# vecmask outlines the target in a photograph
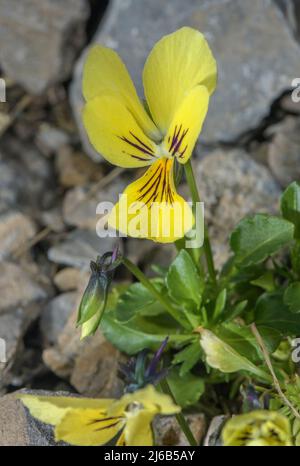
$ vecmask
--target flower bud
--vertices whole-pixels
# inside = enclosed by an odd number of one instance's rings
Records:
[[[106,307],[109,287],[112,281],[115,270],[120,263],[120,261],[117,257],[117,251],[105,253],[102,257],[98,256],[96,262],[91,261],[90,265],[91,269],[91,276],[80,303],[77,321],[77,326],[82,326],[82,333],[81,338],[94,334],[99,326],[105,309]]]

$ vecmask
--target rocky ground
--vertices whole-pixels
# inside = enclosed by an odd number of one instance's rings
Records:
[[[292,101],[290,91],[292,80],[300,77],[300,9],[298,0],[252,0],[186,0],[183,11],[181,0],[114,0],[103,2],[95,0],[2,0],[0,4],[0,66],[7,85],[5,103],[0,104],[0,335],[7,343],[7,364],[0,363],[0,444],[52,444],[52,435],[32,420],[10,393],[20,389],[64,391],[94,396],[118,396],[123,389],[117,376],[118,362],[123,357],[99,333],[80,342],[74,323],[79,299],[87,281],[89,260],[112,248],[113,239],[99,239],[95,232],[97,204],[101,201],[114,201],[135,173],[108,166],[89,145],[81,124],[81,75],[84,56],[91,43],[103,43],[118,50],[127,64],[139,90],[143,63],[153,43],[163,35],[183,25],[199,28],[208,38],[219,64],[219,82],[201,138],[196,149],[195,167],[201,195],[205,203],[205,214],[212,236],[217,265],[222,265],[228,256],[228,234],[241,217],[250,212],[277,211],[279,194],[289,182],[300,177],[300,104]],[[159,245],[146,241],[126,240],[121,246],[130,258],[149,272],[149,259],[165,265],[174,254],[172,247]],[[167,425],[157,425],[161,444],[179,444],[183,442],[172,419],[167,419]],[[202,416],[192,416],[191,421],[199,439],[203,436],[204,420]],[[124,270],[117,278],[126,279]]]

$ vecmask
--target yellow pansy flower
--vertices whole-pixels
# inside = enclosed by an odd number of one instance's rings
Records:
[[[117,445],[136,446],[153,446],[153,436],[151,423],[156,414],[172,414],[180,412],[180,407],[176,406],[168,395],[158,393],[151,384],[144,388],[133,393],[125,394],[120,400],[46,396],[20,395],[19,397],[34,417],[45,423],[55,426],[55,441],[63,441],[73,445],[90,446],[104,445],[117,437]]]
[[[175,159],[181,164],[186,163],[190,157],[203,123],[208,107],[209,97],[216,87],[216,63],[204,36],[198,31],[188,27],[184,27],[164,37],[154,46],[145,63],[143,74],[143,81],[147,107],[147,111],[139,99],[132,81],[124,64],[114,50],[98,45],[92,47],[87,56],[83,74],[83,94],[86,101],[83,113],[83,121],[91,143],[108,161],[117,166],[128,168],[149,167],[142,177],[128,186],[108,218],[108,225],[126,235],[147,238],[161,242],[172,242],[181,237],[192,228],[194,220],[190,207],[176,191],[173,178],[174,165]]]
[[[235,416],[227,422],[222,432],[223,441],[225,446],[291,446],[291,430],[289,420],[284,416],[274,411],[258,410],[249,413]]]

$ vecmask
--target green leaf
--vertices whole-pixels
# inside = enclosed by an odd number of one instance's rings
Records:
[[[224,309],[226,304],[227,295],[227,291],[228,290],[224,289],[218,294],[216,301],[213,313],[213,318],[214,320],[218,318],[222,313]]]
[[[179,376],[183,376],[190,371],[201,358],[202,353],[203,353],[198,340],[197,341],[187,346],[182,350],[175,355],[172,362],[174,364],[181,364],[179,372]]]
[[[223,320],[225,322],[227,322],[234,319],[240,315],[245,309],[248,303],[247,299],[238,303],[229,310],[226,313]]]
[[[300,183],[295,181],[288,186],[282,195],[281,200],[281,209],[283,217],[293,223],[295,227],[295,238],[300,238]]]
[[[273,271],[269,270],[267,272],[262,275],[258,278],[250,282],[251,284],[259,287],[265,290],[266,291],[270,291],[268,292],[274,291],[275,286],[274,279]]]
[[[296,335],[300,333],[300,314],[296,314],[291,312],[286,304],[284,303],[282,291],[278,291],[276,292],[263,294],[258,300],[255,310],[255,322],[257,326],[263,326],[278,330],[282,335],[291,336]]]
[[[204,381],[200,376],[196,376],[189,372],[183,376],[180,376],[178,368],[174,368],[170,373],[167,378],[169,385],[177,404],[184,408],[194,404],[199,400],[200,396],[204,393],[205,387]]]
[[[206,355],[206,361],[208,365],[225,373],[231,373],[241,371],[247,371],[265,379],[269,377],[264,370],[250,360],[250,354],[245,355],[241,354],[245,352],[245,345],[249,348],[250,346],[246,340],[242,336],[242,339],[238,334],[238,343],[236,339],[231,339],[231,344],[227,343],[223,338],[209,330],[202,328],[200,331],[200,343]],[[238,349],[234,348],[238,345]]]
[[[295,282],[291,284],[290,284],[286,290],[284,294],[284,302],[292,313],[300,313],[300,282]]]
[[[153,316],[158,315],[165,312],[165,311],[152,295],[141,283],[137,282],[130,285],[125,292],[119,298],[116,308],[116,316],[118,320],[122,322],[126,322],[133,318],[137,314],[145,316]],[[152,284],[160,291],[162,289],[162,285],[159,280],[152,280]]]
[[[169,294],[172,299],[179,304],[190,310],[198,308],[201,302],[202,291],[203,289],[203,283],[199,275],[196,267],[191,257],[185,250],[181,250],[174,261],[171,265],[168,273],[166,279]]]
[[[227,323],[229,324],[224,324],[218,327],[215,332],[221,339],[232,347],[240,354],[255,363],[259,359],[263,359],[260,348],[251,330],[248,326],[244,326],[233,323]],[[281,340],[281,336],[279,332],[273,329],[262,327],[260,327],[260,333],[267,348],[271,353],[275,351]]]
[[[294,227],[292,223],[281,218],[263,214],[259,214],[246,218],[241,221],[231,235],[230,244],[235,256],[235,261],[238,266],[245,267],[262,262],[269,256],[275,253],[281,248],[289,243],[293,238]]]
[[[132,355],[146,348],[155,351],[167,336],[169,336],[169,345],[176,348],[183,346],[196,338],[191,334],[178,333],[178,327],[175,327],[172,319],[167,316],[149,317],[137,316],[125,323],[118,320],[114,311],[109,311],[104,314],[101,328],[106,338],[116,347],[123,352]]]

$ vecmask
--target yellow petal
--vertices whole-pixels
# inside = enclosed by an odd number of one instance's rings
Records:
[[[163,142],[165,150],[167,150],[172,156],[176,156],[178,161],[184,164],[190,157],[197,139],[202,127],[203,122],[207,112],[209,99],[209,95],[206,87],[202,86],[195,86],[184,99],[176,112]]]
[[[114,400],[110,399],[97,399],[74,397],[39,396],[39,397],[31,395],[20,395],[18,397],[29,410],[32,416],[47,424],[57,425],[68,411],[73,408],[95,408],[100,410],[106,408],[112,404]]]
[[[126,425],[124,431],[124,438],[126,446],[153,446],[153,435],[152,430],[151,423],[156,413],[150,411],[144,410],[140,410],[134,413],[128,413],[127,418]]]
[[[178,195],[175,189],[173,178],[173,167],[174,159],[170,159],[163,157],[155,162],[146,172],[142,177],[128,186],[120,197],[119,203],[115,205],[108,218],[108,223],[110,227],[119,231],[128,236],[142,238],[147,238],[161,243],[173,242],[182,237],[192,228],[194,220],[192,212],[190,207],[181,196]]]
[[[146,166],[152,163],[155,158],[155,154],[157,150],[155,143],[144,133],[128,109],[122,102],[112,95],[103,95],[89,100],[85,106],[83,113],[83,122],[90,140],[92,144],[98,152],[102,154],[104,158],[113,164],[122,167],[129,168]]]
[[[102,94],[106,94],[114,95],[122,104],[126,106],[147,134],[154,137],[159,137],[159,132],[145,110],[136,92],[136,89],[124,64],[118,55],[114,50],[99,45],[95,45],[89,50],[83,72],[83,94],[87,102],[88,101]]]
[[[192,28],[184,27],[173,33],[162,38],[154,47],[149,55],[144,67],[143,80],[146,99],[152,116],[155,122],[164,135],[166,134],[174,115],[184,98],[193,88],[199,84],[205,86],[210,94],[214,91],[216,84],[217,71],[216,63],[205,37],[198,31]]]
[[[155,413],[165,414],[167,415],[176,413],[180,412],[181,408],[175,404],[171,398],[167,395],[156,390],[153,385],[149,385],[144,388],[136,391],[133,393],[125,394],[122,398],[111,405],[108,411],[110,415],[115,415],[126,410],[128,406],[133,405],[140,405],[142,409],[149,410],[152,414]]]
[[[55,435],[56,441],[64,441],[73,445],[92,446],[102,445],[108,442],[116,436],[119,431],[123,428],[125,422],[123,417],[114,417],[108,416],[106,411],[101,411],[93,409],[73,409],[66,413],[66,414],[57,426],[55,430]]]

